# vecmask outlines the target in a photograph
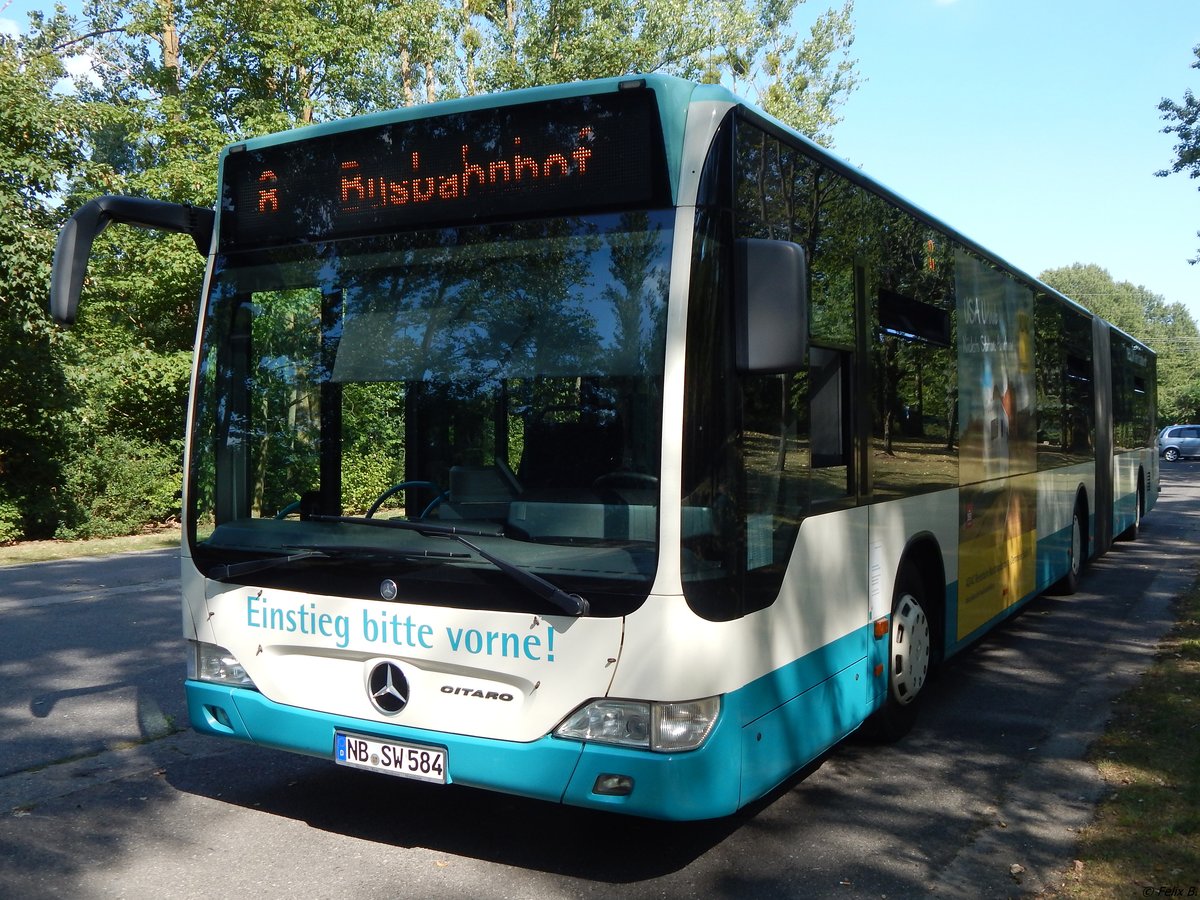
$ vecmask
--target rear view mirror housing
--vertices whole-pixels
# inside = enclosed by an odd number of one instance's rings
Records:
[[[61,325],[72,325],[75,320],[83,281],[94,240],[111,220],[150,229],[158,229],[189,234],[193,238],[200,253],[206,256],[210,249],[215,219],[214,210],[150,199],[109,195],[89,201],[65,223],[59,233],[54,256],[51,284],[50,303],[52,318]]]
[[[760,239],[738,239],[735,248],[735,355],[737,369],[742,372],[763,373],[791,372],[803,368],[807,354],[808,334],[808,302],[806,257],[802,247],[794,242]]]

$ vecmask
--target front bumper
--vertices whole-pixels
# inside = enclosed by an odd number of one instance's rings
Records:
[[[191,727],[200,732],[332,760],[335,731],[342,730],[392,740],[438,746],[447,749],[447,782],[550,801],[659,819],[686,820],[713,818],[733,813],[740,804],[740,731],[725,708],[703,747],[686,753],[668,754],[560,739],[549,735],[532,742],[524,743],[437,732],[332,715],[273,702],[257,691],[188,679],[185,684]],[[625,796],[598,795],[593,790],[600,775],[625,775],[633,780],[633,790]]]

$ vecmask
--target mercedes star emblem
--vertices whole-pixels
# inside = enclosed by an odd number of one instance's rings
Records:
[[[368,692],[373,705],[383,713],[393,715],[403,710],[407,704],[409,695],[409,686],[406,678],[398,665],[392,662],[381,662],[372,669],[368,681]]]

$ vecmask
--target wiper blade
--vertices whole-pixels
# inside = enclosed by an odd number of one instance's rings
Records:
[[[363,545],[334,545],[330,546],[299,545],[284,549],[308,550],[334,558],[405,560],[414,559],[453,560],[469,559],[471,554],[423,549],[395,548],[386,548]]]
[[[588,601],[579,595],[566,592],[545,579],[512,563],[484,550],[466,539],[461,531],[446,533],[440,535],[457,541],[476,553],[512,579],[541,598],[557,606],[571,616],[583,616],[589,614],[590,608]]]
[[[221,581],[236,575],[248,574],[257,571],[268,569],[306,559],[322,557],[327,557],[331,554],[315,549],[305,549],[300,552],[249,560],[238,563],[218,565],[208,572],[208,577],[214,580]]]
[[[466,527],[409,519],[382,519],[362,517],[323,515],[316,514],[307,517],[309,521],[330,522],[406,530],[431,535],[453,537],[457,535],[480,536],[503,536],[502,527],[498,525],[491,529],[483,529],[476,527]]]
[[[210,579],[221,581],[237,576],[293,563],[301,560],[317,558],[334,559],[348,558],[361,559],[379,558],[394,559],[427,559],[448,561],[453,560],[469,559],[471,554],[428,550],[387,549],[363,546],[336,546],[330,547],[298,546],[281,549],[296,552],[216,566],[207,574]]]

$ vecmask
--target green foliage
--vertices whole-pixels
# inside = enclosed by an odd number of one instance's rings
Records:
[[[134,533],[146,524],[167,522],[178,517],[179,509],[178,495],[182,479],[182,441],[162,445],[114,434],[100,434],[73,457],[65,477],[64,489],[72,504],[56,536],[62,538],[108,537]]]
[[[0,545],[14,542],[22,538],[24,534],[23,519],[23,511],[17,504],[9,501],[0,500]]]
[[[405,458],[403,421],[404,397],[402,385],[394,383],[362,383],[345,385],[342,398],[343,434],[353,437],[353,442],[345,448],[342,476],[342,505],[349,513],[365,513],[382,493],[404,478]],[[393,504],[402,502],[405,498],[401,494]]]
[[[829,9],[819,15],[810,27],[808,39],[802,42],[797,39],[799,12],[802,2],[762,2],[758,18],[759,28],[748,42],[749,56],[757,63],[733,85],[738,92],[755,94],[765,110],[823,145],[832,144],[831,129],[841,120],[836,111],[860,83],[855,73],[855,61],[847,55],[854,39],[852,0],[847,0],[841,9]]]
[[[838,120],[836,111],[858,84],[848,50],[853,41],[852,0],[811,17],[803,0],[746,0],[717,4],[672,0],[585,2],[581,0],[509,0],[504,4],[492,2],[445,4],[437,15],[427,1],[425,19],[439,39],[401,45],[409,67],[399,72],[406,101],[411,103],[419,86],[424,86],[427,99],[634,73],[662,72],[713,83],[722,83],[760,103],[767,111],[822,143],[830,142],[829,130]],[[457,46],[458,52],[431,57],[447,45]]]
[[[88,398],[90,408],[85,410],[90,426],[106,433],[119,434],[152,444],[166,445],[178,441],[183,432],[191,368],[191,354],[187,350],[157,353],[142,348],[120,351],[86,366],[77,367],[76,373],[87,381],[81,393]]]
[[[57,221],[46,199],[76,166],[78,151],[77,135],[84,115],[78,103],[52,94],[52,86],[64,71],[55,55],[40,51],[34,38],[30,47],[0,36],[0,249],[0,432],[0,540],[52,535],[60,513],[61,465],[68,452],[72,397],[62,362],[62,341],[50,325],[44,306]]]
[[[1175,148],[1175,159],[1170,169],[1158,172],[1159,177],[1174,173],[1187,172],[1190,178],[1200,178],[1200,101],[1189,88],[1184,94],[1182,103],[1163,98],[1158,107],[1164,121],[1171,123],[1162,129],[1164,133],[1177,135],[1178,140]],[[1196,60],[1190,68],[1200,69],[1200,44],[1193,50]],[[1194,264],[1200,261],[1200,254],[1188,261]]]
[[[53,533],[58,513],[57,487],[62,460],[67,450],[69,410],[73,398],[60,359],[60,344],[38,302],[48,276],[52,232],[7,191],[0,190],[0,295],[0,459],[0,503],[20,511],[19,524],[3,529],[19,528],[19,536],[46,537]]]
[[[277,0],[267,5],[228,0],[93,0],[78,20],[59,8],[31,16],[27,34],[17,41],[0,38],[0,328],[0,538],[113,532],[171,516],[175,507],[190,360],[204,263],[188,238],[116,227],[97,240],[75,330],[64,334],[50,326],[44,305],[55,230],[67,210],[100,193],[125,193],[212,206],[219,149],[230,141],[378,109],[540,84],[638,72],[664,72],[727,85],[820,142],[829,144],[840,106],[856,87],[851,3],[817,10],[803,0],[738,0],[714,5],[687,0],[409,0],[401,2]],[[1159,351],[1160,419],[1200,419],[1196,325],[1181,306],[1111,278],[1097,267],[1075,266],[1043,277]],[[346,420],[368,441],[347,451],[358,462],[342,474],[346,507],[365,508],[403,472],[403,437],[389,412],[402,397],[345,396]],[[1188,90],[1182,102],[1164,100],[1159,109],[1179,143],[1173,171],[1200,177],[1200,105]],[[77,79],[74,93],[55,90],[69,57],[83,52],[96,62],[90,77]],[[304,488],[300,460],[272,491],[282,497]],[[304,453],[274,437],[262,454],[273,453]],[[633,290],[619,278],[614,290]]]
[[[374,110],[490,91],[635,72],[664,72],[725,83],[750,93],[771,111],[824,140],[840,103],[854,87],[849,4],[805,20],[803,0],[742,0],[714,6],[689,0],[604,0],[411,0],[403,3],[333,0],[317,5],[298,0],[253,5],[235,0],[93,0],[78,20],[61,8],[33,15],[21,40],[0,39],[0,259],[0,389],[6,398],[0,423],[0,538],[117,533],[173,514],[189,372],[204,262],[188,238],[114,227],[95,243],[76,327],[66,334],[51,327],[44,308],[56,228],[65,213],[98,194],[124,193],[210,206],[214,203],[218,150],[234,140]],[[370,443],[349,451],[360,462],[343,473],[345,503],[350,508],[366,507],[403,472],[403,440],[386,411],[402,399],[348,396],[345,413]],[[57,87],[68,58],[85,52],[95,62],[91,74],[76,79],[73,93]],[[304,453],[276,436],[264,442],[262,462],[272,453]],[[304,487],[284,479],[270,489],[281,497]],[[297,458],[293,481],[302,481],[303,460]]]
[[[402,480],[404,456],[397,457],[382,448],[353,456],[353,465],[345,465],[342,475],[342,504],[348,514],[364,514],[380,495],[390,487]],[[394,502],[404,501],[402,495]]]
[[[194,338],[204,262],[190,238],[180,235],[163,236],[120,226],[106,230],[96,242],[76,325],[69,334],[81,353],[97,356],[116,355],[138,348],[164,354],[190,349]]]

